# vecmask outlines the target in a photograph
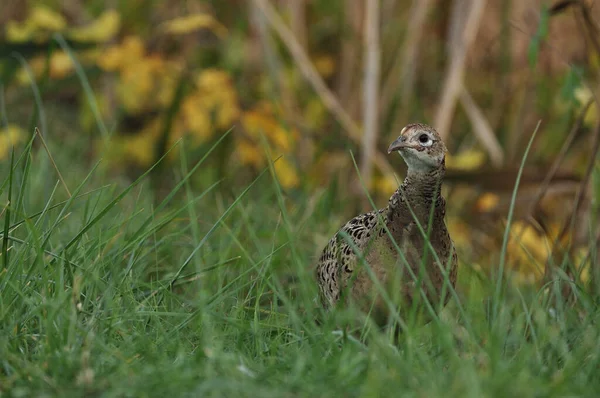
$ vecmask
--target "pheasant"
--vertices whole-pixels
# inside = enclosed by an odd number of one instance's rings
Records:
[[[457,275],[457,255],[445,223],[445,200],[441,194],[441,186],[445,171],[445,159],[446,147],[435,129],[423,124],[410,124],[403,128],[398,138],[389,146],[388,154],[398,151],[408,166],[406,178],[390,198],[387,207],[357,216],[350,220],[331,238],[321,254],[316,267],[316,274],[322,306],[329,311],[341,302],[346,303],[351,299],[364,311],[370,314],[378,325],[385,326],[390,320],[389,307],[383,299],[361,260],[361,255],[393,301],[396,311],[401,311],[403,306],[410,306],[423,291],[434,309],[441,303],[444,307],[449,299],[449,288],[444,286],[446,272],[450,284],[454,287]]]

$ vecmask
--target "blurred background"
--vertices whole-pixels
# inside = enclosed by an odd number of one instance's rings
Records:
[[[564,254],[574,260],[568,276],[592,284],[599,235],[597,201],[600,185],[598,154],[598,73],[600,69],[600,6],[596,1],[487,0],[212,0],[121,1],[107,0],[2,0],[0,7],[0,160],[8,162],[12,146],[26,145],[37,126],[54,154],[60,153],[60,168],[66,175],[83,176],[102,157],[101,171],[111,179],[132,181],[180,142],[152,176],[152,193],[158,201],[175,184],[172,171],[184,162],[194,165],[217,140],[224,139],[191,182],[202,190],[221,178],[228,182],[219,189],[224,196],[242,190],[273,160],[275,172],[291,209],[316,197],[328,196],[335,228],[324,224],[323,230],[303,232],[315,254],[346,218],[368,208],[367,193],[382,207],[406,171],[401,158],[388,156],[384,151],[406,123],[417,122],[432,124],[443,135],[449,149],[446,191],[449,227],[463,258],[469,259],[475,270],[491,273],[503,236],[511,197],[528,144],[532,146],[523,166],[509,245],[510,265],[516,279],[524,283],[541,282],[549,264],[560,265]],[[33,146],[43,153],[38,139]]]

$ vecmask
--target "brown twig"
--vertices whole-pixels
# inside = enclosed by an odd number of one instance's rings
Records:
[[[341,39],[341,50],[335,91],[344,109],[351,114],[355,113],[357,102],[357,96],[353,94],[355,83],[356,68],[359,64],[358,59],[358,47],[360,42],[356,39],[359,35],[361,30],[360,26],[362,23],[360,5],[360,0],[343,0],[344,6],[344,29]]]
[[[489,154],[491,162],[495,167],[499,167],[503,164],[504,158],[503,150],[494,133],[488,121],[483,113],[474,101],[464,85],[463,84],[459,95],[461,103],[472,125],[475,136],[480,142]]]
[[[364,48],[364,69],[363,96],[363,135],[360,170],[366,186],[370,187],[373,164],[372,160],[375,153],[378,134],[379,87],[380,73],[380,52],[379,31],[380,27],[379,6],[379,0],[365,0],[365,5],[366,13],[365,17]]]
[[[593,133],[591,155],[583,177],[580,184],[573,206],[569,215],[566,219],[561,229],[554,242],[553,248],[553,252],[548,261],[545,268],[545,280],[550,279],[554,273],[552,268],[551,261],[560,252],[559,244],[563,238],[573,231],[580,206],[587,193],[587,189],[589,185],[591,176],[600,147],[600,120],[596,126]],[[564,299],[569,303],[574,296],[571,286],[568,282],[562,287],[561,292]],[[572,280],[575,278],[571,267],[567,267],[565,270],[567,277]],[[568,244],[566,254],[573,248]]]
[[[290,26],[292,31],[294,35],[297,39],[302,48],[306,48],[307,44],[307,40],[306,17],[305,9],[306,7],[305,0],[287,0],[287,5],[288,11],[290,15]]]
[[[600,120],[594,130],[592,140],[592,148],[589,160],[583,178],[582,178],[574,204],[570,214],[563,226],[557,238],[558,243],[566,236],[568,232],[573,230],[575,223],[578,210],[584,197],[586,196],[589,183],[598,153],[600,146]]]
[[[598,153],[600,149],[600,120],[596,126],[593,133],[590,157],[583,177],[580,183],[576,197],[569,216],[565,218],[565,221],[554,243],[553,254],[546,265],[545,276],[546,280],[553,275],[551,267],[550,261],[559,250],[559,242],[569,234],[572,234],[580,207],[583,200],[586,195],[592,173]],[[590,15],[589,7],[581,0],[559,2],[550,9],[551,15],[555,14],[572,5],[578,5],[584,19],[584,24],[596,52],[600,55],[600,42],[598,38],[600,30]],[[563,296],[568,300],[573,295],[568,284],[562,291]],[[583,119],[588,106],[592,104],[586,104],[583,114],[579,119]],[[566,271],[569,278],[573,277],[571,270],[567,269]],[[595,102],[598,109],[600,105],[595,97],[590,102]],[[567,248],[571,250],[570,243]]]
[[[593,97],[586,103],[572,128],[565,140],[550,169],[546,175],[532,201],[526,214],[529,215],[533,214],[534,209],[537,207],[540,201],[547,191],[551,181],[554,177],[565,157],[573,142],[575,137],[581,128],[588,110],[594,101]]]
[[[69,198],[73,197],[55,161],[54,160],[52,155],[47,145],[43,136],[37,127],[35,127],[34,134],[38,137],[39,137],[46,152],[52,164],[58,175],[60,181],[67,193],[69,197]]]

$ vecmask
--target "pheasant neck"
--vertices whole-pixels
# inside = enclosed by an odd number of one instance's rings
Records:
[[[411,213],[406,202],[410,205],[410,207],[420,221],[424,221],[428,219],[431,209],[432,204],[435,204],[436,210],[440,208],[442,217],[444,212],[444,204],[441,195],[441,186],[445,171],[445,167],[443,163],[439,168],[426,172],[417,172],[409,168],[407,175],[403,182],[389,200],[390,219],[396,219],[403,215],[405,216]]]

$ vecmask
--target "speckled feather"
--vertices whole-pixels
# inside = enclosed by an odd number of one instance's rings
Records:
[[[346,223],[329,241],[317,262],[316,275],[320,290],[321,303],[327,309],[333,308],[340,300],[348,286],[349,296],[361,305],[364,310],[376,315],[376,321],[381,324],[387,322],[387,311],[368,274],[358,267],[362,255],[380,282],[390,289],[391,281],[401,277],[400,285],[394,285],[404,303],[409,305],[418,293],[408,268],[415,274],[419,275],[422,257],[427,250],[427,244],[418,228],[415,217],[426,230],[431,213],[433,216],[429,241],[441,263],[448,267],[448,277],[451,284],[455,284],[457,273],[457,259],[456,252],[444,221],[445,211],[445,201],[440,192],[445,169],[444,155],[446,148],[433,128],[420,124],[411,124],[404,128],[398,140],[412,140],[424,131],[432,138],[433,144],[429,147],[412,146],[410,154],[402,153],[409,167],[406,179],[391,197],[386,207],[357,216]],[[424,282],[422,287],[428,300],[436,307],[441,298],[444,274],[430,253],[424,267],[430,283]],[[450,297],[447,293],[443,300],[444,306]],[[403,254],[398,254],[394,241]],[[404,266],[403,256],[409,267]],[[390,233],[385,232],[384,223]],[[431,163],[423,163],[422,158]]]

